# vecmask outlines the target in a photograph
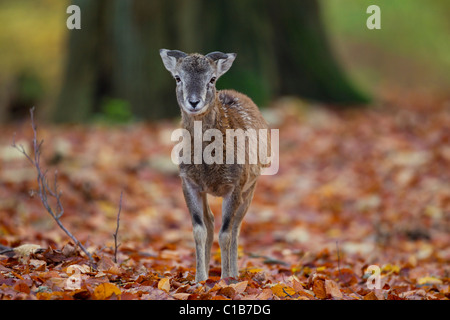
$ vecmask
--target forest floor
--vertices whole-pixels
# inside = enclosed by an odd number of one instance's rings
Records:
[[[33,133],[29,122],[0,127],[0,295],[0,299],[349,299],[450,299],[450,100],[412,94],[369,108],[337,111],[291,99],[281,100],[265,112],[266,119],[280,132],[280,166],[277,175],[260,177],[252,204],[241,229],[239,252],[240,277],[220,280],[220,251],[216,237],[221,223],[221,198],[210,197],[211,208],[215,215],[216,234],[213,247],[209,280],[195,285],[195,252],[190,219],[183,197],[176,166],[169,160],[174,143],[170,139],[171,132],[179,126],[177,122],[141,123],[120,126],[90,125],[54,126],[37,124],[38,139],[44,139],[41,164],[52,184],[54,170],[58,169],[58,185],[64,210],[61,221],[92,255],[94,264],[75,246],[45,210],[37,193],[36,171],[20,152],[11,147],[13,139],[31,153]],[[113,235],[116,231],[121,191],[123,195],[118,233],[119,248],[116,257]]]

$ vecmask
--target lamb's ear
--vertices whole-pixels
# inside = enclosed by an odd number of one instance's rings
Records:
[[[221,76],[229,70],[233,63],[236,57],[236,53],[224,53],[216,51],[217,52],[212,52],[206,55],[206,57],[210,58],[216,63],[217,69],[217,77]]]
[[[174,74],[175,68],[178,60],[187,56],[187,54],[183,52],[178,50],[173,50],[161,49],[159,50],[163,63],[167,70],[173,74]]]

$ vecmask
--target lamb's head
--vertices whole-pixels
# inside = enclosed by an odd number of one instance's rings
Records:
[[[210,106],[214,103],[216,89],[215,86],[216,80],[222,75],[229,70],[236,56],[235,53],[212,52],[204,56],[196,53],[192,54],[187,54],[181,51],[173,50],[161,49],[160,52],[164,65],[176,80],[176,91],[178,103],[183,111],[188,114],[199,115],[206,112]]]

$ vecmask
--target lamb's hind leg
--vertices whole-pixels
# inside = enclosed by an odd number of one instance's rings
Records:
[[[247,212],[250,205],[252,201],[256,183],[256,181],[247,191],[243,193],[242,197],[243,201],[236,212],[232,228],[231,237],[230,260],[230,277],[239,277],[238,262],[238,239],[242,221]]]
[[[203,205],[203,211],[204,221],[206,226],[207,234],[205,248],[205,264],[206,274],[208,277],[210,262],[211,250],[214,238],[214,216],[209,206],[206,193],[202,193]]]
[[[247,190],[242,195],[241,190],[237,188],[224,198],[222,210],[223,219],[221,229],[219,233],[219,244],[221,249],[222,271],[221,278],[231,277],[237,277],[238,273],[237,260],[238,256],[237,252],[239,231],[242,220],[246,213],[251,202],[255,185],[253,185]]]

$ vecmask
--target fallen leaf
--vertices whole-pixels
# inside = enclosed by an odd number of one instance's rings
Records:
[[[377,296],[376,295],[372,290],[371,292],[370,292],[364,296],[364,300],[378,300]]]
[[[67,257],[59,250],[54,250],[50,247],[42,253],[47,263],[58,263],[63,261],[67,259]]]
[[[14,286],[13,288],[14,290],[28,294],[30,293],[30,288],[26,283],[25,281],[18,281]]]
[[[245,291],[246,287],[247,289],[248,281],[243,281],[235,284],[231,284],[230,287],[231,287],[235,290],[237,294],[241,294]]]
[[[337,298],[341,298],[343,297],[342,293],[339,288],[339,286],[332,280],[327,280],[329,279],[325,280],[325,290],[328,297]]]
[[[67,243],[62,249],[61,251],[63,255],[65,255],[67,257],[75,255],[77,252],[77,247],[71,244],[72,243]]]
[[[389,274],[393,273],[395,274],[399,274],[401,268],[399,266],[390,264],[386,264],[385,266],[384,264],[381,270],[384,273]]]
[[[36,298],[39,300],[73,300],[73,297],[68,294],[64,292],[57,291],[55,292],[39,292],[36,294]]]
[[[253,273],[257,273],[263,271],[263,269],[255,267],[250,267],[248,268],[247,268],[243,270],[244,272]]]
[[[270,288],[266,288],[262,290],[262,292],[257,295],[257,299],[260,300],[267,300],[271,298],[272,298],[273,294],[272,290]]]
[[[225,286],[227,287],[220,288],[217,292],[217,294],[222,295],[229,298],[233,298],[236,294],[236,292],[234,288],[230,286]]]
[[[67,278],[64,284],[64,289],[67,290],[77,290],[81,289],[81,285],[82,281],[81,276],[78,271],[78,273],[75,274],[70,276],[71,277]]]
[[[294,289],[284,284],[276,284],[275,286],[271,287],[272,293],[281,298],[283,298],[291,296],[295,294],[296,293]]]
[[[34,267],[36,271],[43,271],[45,270],[46,262],[42,260],[34,259],[30,259],[29,264],[30,265]]]
[[[102,283],[97,286],[94,291],[94,295],[95,299],[100,300],[104,300],[109,298],[114,294],[119,297],[121,293],[121,291],[118,287],[113,284],[109,283]]]
[[[432,276],[426,276],[418,279],[417,282],[419,285],[434,284],[441,284],[443,283],[442,280],[439,279]]]
[[[176,293],[172,295],[175,299],[182,300],[187,300],[188,298],[191,294],[189,293]]]
[[[313,284],[312,289],[317,298],[321,299],[325,299],[327,296],[325,288],[325,281],[321,279],[315,279],[313,282]]]
[[[99,271],[104,271],[108,270],[113,267],[116,266],[116,263],[109,257],[105,255],[102,255],[98,263],[97,267]]]
[[[91,270],[90,266],[86,265],[82,265],[74,264],[75,265],[71,265],[66,269],[66,273],[69,275],[71,275],[75,273],[79,274],[80,273],[89,273]]]
[[[358,281],[358,279],[354,272],[351,269],[347,268],[343,268],[334,272],[335,276],[337,276],[341,282],[343,282],[346,286],[350,286],[357,283]]]
[[[168,293],[170,290],[170,278],[162,278],[158,283],[158,289],[162,290]]]
[[[27,257],[31,254],[36,253],[39,249],[44,250],[39,245],[33,244],[24,244],[22,245],[17,247],[13,249],[15,253],[21,257]]]

